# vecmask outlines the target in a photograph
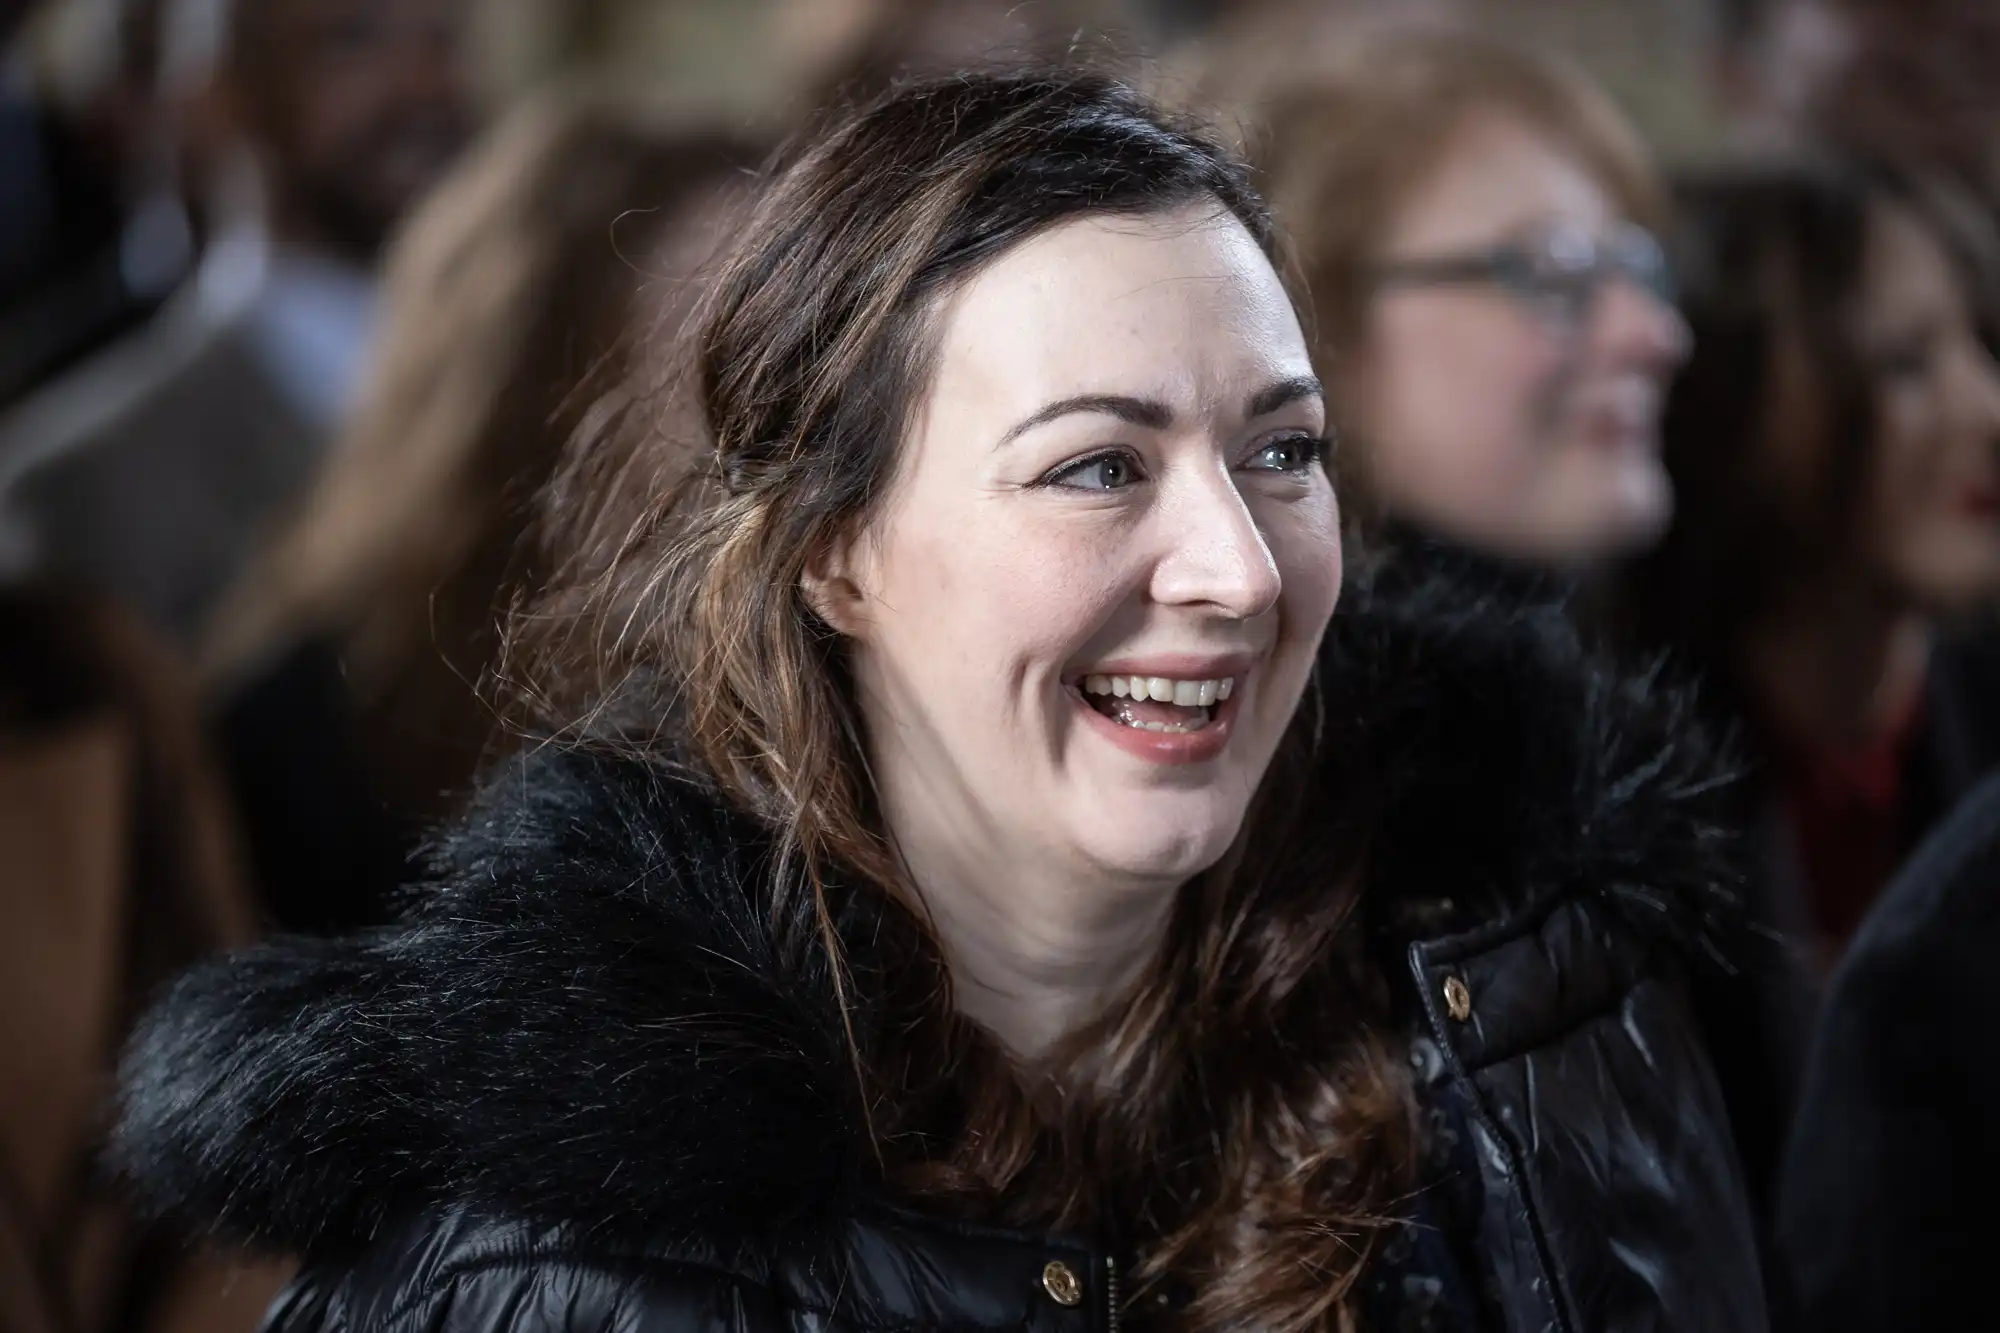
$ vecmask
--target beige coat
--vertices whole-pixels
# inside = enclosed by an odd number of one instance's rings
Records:
[[[39,594],[0,590],[0,1333],[228,1332],[252,1329],[284,1274],[278,1267],[251,1267],[216,1253],[192,1253],[178,1240],[130,1219],[96,1164],[116,1056],[128,1026],[149,994],[174,972],[202,955],[242,943],[253,934],[253,914],[238,868],[224,799],[202,753],[194,711],[173,664],[129,622],[103,612]]]

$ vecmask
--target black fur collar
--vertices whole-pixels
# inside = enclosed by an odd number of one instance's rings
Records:
[[[280,940],[201,968],[179,982],[143,1024],[128,1052],[116,1159],[155,1206],[264,1245],[300,1252],[361,1242],[403,1212],[448,1201],[618,1235],[684,1234],[714,1245],[823,1224],[872,1186],[871,1165],[827,978],[812,958],[781,958],[754,888],[768,847],[756,828],[725,812],[693,778],[663,767],[545,749],[502,771],[437,850],[437,874],[396,927],[345,941]],[[1617,679],[1590,660],[1553,600],[1462,571],[1452,579],[1396,574],[1351,588],[1326,649],[1324,693],[1330,761],[1363,766],[1374,794],[1370,898],[1390,901],[1406,933],[1466,927],[1550,894],[1600,894],[1643,929],[1687,942],[1712,937],[1730,911],[1709,810],[1714,768],[1680,695]]]

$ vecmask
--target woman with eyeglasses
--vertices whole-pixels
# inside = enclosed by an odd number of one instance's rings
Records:
[[[1392,31],[1362,38],[1324,78],[1262,107],[1263,157],[1275,205],[1292,231],[1316,321],[1317,356],[1329,379],[1333,417],[1360,493],[1388,519],[1468,550],[1535,566],[1567,567],[1647,546],[1666,528],[1673,496],[1659,457],[1658,420],[1666,382],[1687,352],[1687,332],[1673,308],[1665,258],[1652,230],[1661,212],[1660,192],[1638,138],[1597,88],[1544,57],[1466,33]]]

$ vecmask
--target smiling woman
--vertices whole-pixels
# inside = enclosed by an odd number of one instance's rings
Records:
[[[829,552],[806,579],[815,610],[848,640],[878,799],[908,871],[942,928],[962,1007],[1032,1054],[1093,1016],[1151,954],[1177,887],[1223,858],[1294,714],[1339,586],[1337,505],[1319,457],[1325,412],[1291,305],[1256,236],[1214,199],[1145,215],[1093,214],[1059,222],[990,262],[938,304],[930,394],[867,539]],[[1146,682],[1144,699],[1084,688],[1115,675]]]
[[[575,743],[543,745],[495,777],[395,931],[338,945],[275,946],[189,978],[154,1016],[130,1059],[122,1156],[152,1198],[311,1260],[273,1319],[276,1330],[833,1329],[1510,1327],[1756,1329],[1760,1314],[1741,1206],[1701,1052],[1679,1018],[1673,948],[1705,938],[1719,899],[1702,846],[1700,747],[1583,662],[1557,615],[1497,609],[1436,587],[1398,611],[1367,590],[1330,637],[1343,571],[1322,398],[1264,209],[1234,156],[1106,77],[1053,71],[913,83],[805,140],[784,159],[716,279],[692,349],[709,450],[671,487],[649,481],[686,452],[634,410],[623,464],[592,434],[548,494],[561,527],[587,534],[564,579],[522,622]]]

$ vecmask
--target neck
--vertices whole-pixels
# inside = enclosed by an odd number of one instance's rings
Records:
[[[1820,745],[1851,749],[1878,740],[1904,718],[1922,690],[1930,652],[1930,622],[1921,612],[1885,590],[1857,586],[1858,581],[1831,582],[1802,592],[1751,632],[1744,643],[1739,666],[1755,705],[1790,735]]]
[[[960,821],[942,819],[934,801],[911,808],[884,793],[889,825],[942,944],[958,1010],[991,1031],[1011,1053],[1027,1063],[1040,1059],[1063,1038],[1101,1015],[1114,999],[1135,983],[1164,938],[1178,885],[1044,864],[997,839],[968,838]]]

